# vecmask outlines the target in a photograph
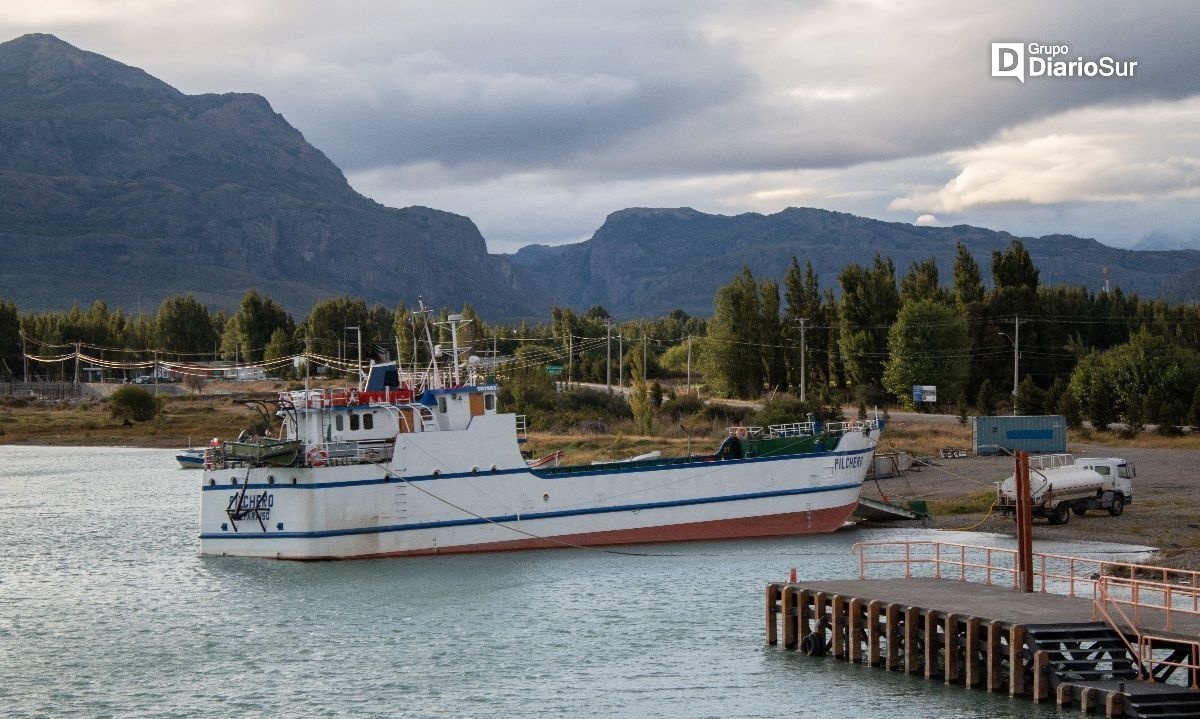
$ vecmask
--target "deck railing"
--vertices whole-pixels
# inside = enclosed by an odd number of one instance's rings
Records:
[[[1037,591],[1098,600],[1101,579],[1105,593],[1105,602],[1128,607],[1135,624],[1161,619],[1165,630],[1171,631],[1175,617],[1182,616],[1200,617],[1200,572],[1148,565],[1034,552],[1033,557],[1034,586]],[[858,542],[851,550],[859,557],[860,580],[888,572],[894,577],[901,569],[903,577],[925,576],[1019,587],[1015,549],[925,540]]]

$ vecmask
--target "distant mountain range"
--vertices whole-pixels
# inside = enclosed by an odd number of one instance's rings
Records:
[[[782,278],[793,255],[802,263],[810,260],[825,286],[835,287],[839,271],[849,262],[870,263],[877,250],[895,262],[898,280],[912,263],[936,256],[944,285],[951,281],[956,242],[961,241],[978,261],[988,282],[992,251],[1008,247],[1014,235],[970,226],[928,227],[882,221],[818,209],[790,208],[771,215],[749,213],[730,217],[700,213],[691,209],[637,209],[615,211],[588,241],[571,245],[525,247],[512,256],[513,267],[543,277],[544,289],[560,303],[580,308],[600,304],[619,316],[663,314],[677,307],[694,314],[710,314],[714,292],[745,264],[758,276]],[[1112,287],[1150,297],[1165,295],[1190,302],[1200,296],[1200,250],[1134,251],[1114,248],[1092,240],[1065,235],[1021,239],[1040,270],[1042,283],[1082,285],[1097,290],[1103,287],[1105,267]]]
[[[956,240],[965,243],[987,273],[991,253],[1012,241],[1007,233],[966,226],[942,228],[890,223],[817,209],[790,208],[775,214],[709,215],[689,209],[627,209],[616,212],[585,242],[555,247],[532,245],[512,255],[490,255],[476,226],[466,217],[424,207],[387,208],[354,192],[339,169],[256,94],[186,95],[140,70],[76,48],[50,35],[27,35],[0,45],[0,295],[27,309],[61,309],[99,299],[128,310],[153,310],[164,297],[188,291],[215,307],[232,308],[250,287],[266,293],[302,317],[317,299],[346,294],[391,306],[423,296],[429,305],[457,307],[468,301],[487,319],[546,318],[553,303],[582,309],[601,304],[618,317],[654,316],[679,308],[697,316],[711,313],[714,292],[745,264],[758,275],[781,278],[792,256],[812,261],[826,286],[835,286],[838,272],[848,262],[868,263],[877,250],[894,259],[900,276],[910,263],[935,255],[948,283]],[[1142,295],[1194,301],[1200,297],[1200,250],[1124,251],[1070,235],[1024,239],[1046,282],[1102,287],[1105,266],[1113,285]]]

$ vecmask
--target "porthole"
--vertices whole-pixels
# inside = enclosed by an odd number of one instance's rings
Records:
[[[237,483],[237,479],[233,477],[230,478],[230,482],[232,485],[236,485]]]
[[[269,475],[267,479],[269,484],[273,485],[275,483],[275,479],[273,475]]]
[[[297,479],[296,477],[292,477],[291,479],[291,483],[292,485],[296,485],[297,483]]]
[[[550,497],[551,496],[547,493],[543,495],[543,500],[544,502],[548,502]]]
[[[215,480],[210,478],[209,483],[210,486],[215,486],[216,483]]]

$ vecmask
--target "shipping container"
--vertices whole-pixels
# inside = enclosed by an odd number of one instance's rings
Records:
[[[973,449],[978,454],[994,454],[1009,451],[1023,450],[1033,453],[1066,453],[1066,419],[1060,415],[1040,416],[988,416],[972,418]]]

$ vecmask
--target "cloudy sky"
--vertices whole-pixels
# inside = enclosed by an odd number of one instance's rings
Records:
[[[611,211],[631,206],[687,206],[724,215],[808,205],[901,222],[981,225],[1025,235],[1072,233],[1125,247],[1155,233],[1200,243],[1200,7],[1198,2],[798,1],[724,1],[458,2],[243,0],[45,0],[0,4],[0,40],[40,31],[140,68],[186,92],[258,92],[342,168],[355,189],[389,206],[427,205],[472,217],[495,253],[530,244],[586,240]],[[990,43],[1013,42],[1068,46],[1067,58],[1137,60],[1132,78],[992,78]]]

